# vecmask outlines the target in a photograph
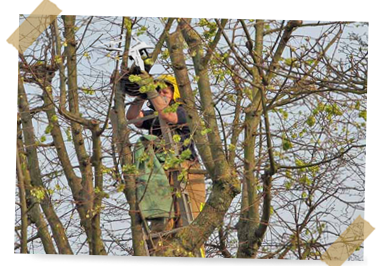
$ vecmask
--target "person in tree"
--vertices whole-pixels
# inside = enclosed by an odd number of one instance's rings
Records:
[[[187,124],[187,114],[183,106],[176,102],[180,97],[178,86],[174,77],[170,75],[162,75],[154,81],[156,89],[147,92],[145,97],[137,96],[128,109],[126,116],[129,121],[151,115],[157,112],[158,116],[143,121],[139,121],[134,123],[136,127],[148,130],[150,134],[162,137],[162,133],[158,115],[166,122],[171,130],[172,136],[177,135],[181,137],[179,141],[181,148],[179,154],[187,150],[191,153],[188,160],[182,163],[181,167],[184,169],[199,169],[200,166],[194,143],[191,139],[191,134],[189,126]],[[199,174],[192,174],[188,173],[186,177],[187,182],[186,189],[189,195],[192,209],[193,219],[197,217],[205,201],[206,194],[204,176]],[[140,77],[148,80],[151,78],[145,71]],[[150,109],[146,110],[141,109],[147,100]],[[173,185],[173,180],[169,182]]]

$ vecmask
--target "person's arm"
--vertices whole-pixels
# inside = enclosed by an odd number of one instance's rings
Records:
[[[155,91],[157,95],[155,98],[150,99],[156,111],[158,111],[159,116],[166,122],[168,123],[177,124],[178,122],[178,117],[176,112],[170,113],[164,113],[164,109],[168,106],[164,99],[158,94],[156,90]]]
[[[144,104],[145,100],[138,97],[131,103],[126,115],[127,120],[131,120],[144,117],[144,115],[142,111],[141,112],[142,107]],[[143,122],[143,121],[139,122],[134,123],[135,126],[140,127],[142,126]]]
[[[152,104],[159,115],[165,122],[170,123],[177,124],[178,120],[177,114],[175,113],[164,113],[163,111],[168,105],[168,103],[162,98],[155,88],[154,90],[150,91],[147,92],[147,98]],[[141,80],[148,80],[152,78],[147,72],[143,71],[142,70],[142,74],[138,75],[143,79]]]

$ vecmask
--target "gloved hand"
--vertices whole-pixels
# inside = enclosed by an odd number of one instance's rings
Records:
[[[149,75],[146,71],[142,71],[142,74],[139,75],[141,78],[142,79],[141,84],[147,85],[153,83],[154,81],[154,80],[151,75]],[[147,98],[148,99],[150,100],[155,98],[159,96],[158,92],[157,91],[155,87],[153,90],[150,90],[146,92]]]
[[[148,99],[150,100],[155,98],[159,97],[159,94],[156,90],[155,88],[153,91],[150,91],[146,92],[147,98]]]
[[[142,71],[141,74],[137,75],[142,79],[138,82],[140,84],[138,85],[144,86],[153,82],[154,82],[154,80],[152,76],[148,73],[146,71]]]

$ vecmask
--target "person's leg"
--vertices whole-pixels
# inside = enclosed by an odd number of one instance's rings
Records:
[[[192,214],[194,219],[197,217],[200,212],[202,207],[204,204],[206,199],[206,195],[205,178],[203,174],[196,174],[188,173],[187,177],[187,181],[186,190],[190,198],[190,201],[192,210]],[[186,169],[200,169],[200,163],[196,162],[187,161],[183,163],[183,167]]]
[[[192,211],[193,220],[199,215],[206,200],[206,195],[205,176],[202,174],[196,174],[188,173],[187,178],[187,183],[186,190],[189,194]],[[200,164],[196,162],[187,161],[183,163],[183,168],[188,169],[201,169]],[[205,249],[203,244],[199,250],[199,256],[205,259]]]

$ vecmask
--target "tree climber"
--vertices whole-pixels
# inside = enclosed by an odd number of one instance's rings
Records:
[[[191,134],[190,129],[187,124],[187,114],[183,106],[176,101],[180,96],[176,80],[173,76],[167,75],[162,75],[154,81],[147,72],[143,72],[143,74],[139,75],[141,83],[139,84],[144,84],[148,87],[154,84],[155,88],[148,91],[144,94],[138,95],[131,104],[127,112],[126,116],[128,120],[140,118],[157,113],[168,125],[171,131],[172,135],[177,137],[181,148],[179,153],[185,152],[189,153],[188,159],[181,163],[182,169],[201,169],[195,149],[194,143],[191,139]],[[192,211],[193,218],[197,217],[205,201],[205,185],[204,176],[199,174],[193,174],[186,172],[186,176],[185,180],[187,180],[186,189],[189,195]],[[162,137],[162,133],[160,124],[159,117],[133,123],[136,127],[148,130],[150,134],[160,137]],[[175,227],[181,226],[181,222],[171,219],[165,228],[152,228],[157,231],[169,230]],[[151,110],[142,110],[143,105],[147,100]],[[173,180],[170,180],[171,185],[173,185]]]

